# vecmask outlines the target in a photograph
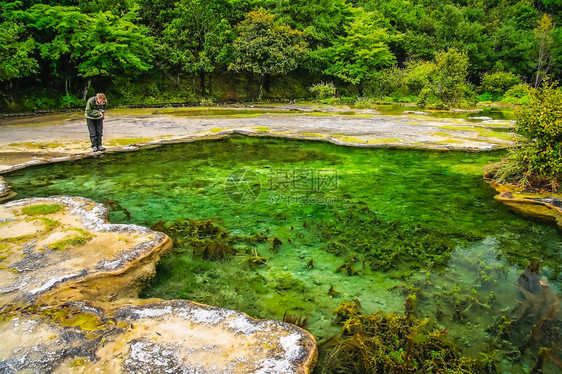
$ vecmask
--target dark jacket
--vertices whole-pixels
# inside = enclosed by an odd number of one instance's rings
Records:
[[[91,119],[100,119],[102,116],[100,109],[105,110],[107,103],[107,99],[106,102],[102,105],[98,104],[96,97],[97,96],[92,96],[87,102],[85,112],[86,118]]]

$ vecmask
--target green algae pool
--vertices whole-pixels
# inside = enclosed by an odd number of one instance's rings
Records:
[[[341,329],[333,324],[333,310],[344,301],[357,301],[363,313],[403,311],[407,295],[417,295],[416,317],[433,319],[470,356],[495,354],[502,372],[527,372],[536,360],[538,348],[550,345],[553,335],[538,336],[527,350],[515,356],[513,352],[558,297],[561,282],[562,236],[556,227],[517,216],[492,198],[495,193],[482,179],[482,166],[501,157],[502,152],[480,153],[351,148],[316,142],[262,138],[235,137],[172,145],[126,153],[107,154],[96,158],[26,168],[3,176],[20,198],[61,194],[84,196],[109,205],[111,222],[150,226],[183,228],[190,237],[174,236],[175,250],[158,265],[156,278],[144,289],[142,297],[181,298],[241,310],[255,317],[282,319],[285,314],[307,318],[307,327],[321,343]],[[533,303],[517,286],[518,279],[531,260],[541,261],[540,276],[549,293],[530,316],[520,312],[518,301]],[[505,318],[518,318],[517,330],[506,332]]]

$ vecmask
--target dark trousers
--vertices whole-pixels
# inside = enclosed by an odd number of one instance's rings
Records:
[[[100,147],[102,145],[103,125],[103,119],[91,119],[87,118],[87,124],[89,132],[91,143],[92,148]]]

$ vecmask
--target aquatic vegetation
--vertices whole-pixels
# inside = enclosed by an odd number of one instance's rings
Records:
[[[304,329],[308,328],[308,316],[302,316],[294,314],[287,312],[283,315],[283,321],[295,325]]]
[[[407,225],[396,222],[388,222],[382,219],[364,203],[360,202],[352,205],[342,212],[334,211],[335,220],[331,222],[324,222],[320,224],[323,235],[329,239],[326,247],[328,251],[337,255],[360,253],[365,254],[365,260],[373,270],[387,270],[395,268],[404,263],[413,268],[427,267],[446,264],[455,245],[454,239],[458,233],[444,233],[428,227],[422,224]],[[351,255],[337,271],[345,269],[350,276],[357,272],[353,269],[353,263],[357,261],[357,255]],[[473,240],[478,239],[465,234],[457,236]]]
[[[107,208],[113,211],[118,211],[122,212],[125,216],[126,221],[131,219],[131,215],[129,211],[121,205],[118,201],[111,199],[106,199],[102,202]]]
[[[339,271],[345,270],[349,276],[355,275],[359,272],[358,271],[354,269],[354,266],[358,261],[359,260],[358,256],[354,254],[354,255],[349,256],[345,259],[343,264],[339,266],[336,270],[336,273],[341,272]]]
[[[226,139],[169,145],[135,152],[108,154],[101,158],[26,168],[3,175],[19,196],[82,195],[98,201],[113,200],[130,213],[130,218],[116,205],[108,210],[111,222],[135,223],[166,232],[174,241],[174,249],[158,263],[155,276],[142,292],[142,297],[179,298],[240,310],[258,318],[282,319],[285,312],[308,317],[308,328],[320,343],[339,331],[331,322],[332,311],[344,300],[361,299],[361,313],[404,311],[407,295],[416,295],[409,301],[412,318],[435,320],[470,357],[486,356],[486,360],[513,374],[527,372],[535,365],[539,348],[551,347],[541,327],[522,356],[512,356],[539,319],[522,319],[523,332],[514,335],[513,328],[504,323],[505,336],[517,339],[510,345],[492,344],[497,333],[485,330],[504,315],[509,323],[518,298],[525,302],[525,295],[514,286],[530,258],[541,259],[541,280],[548,280],[553,294],[559,293],[562,258],[562,237],[556,227],[530,221],[514,214],[493,199],[494,192],[483,180],[477,169],[504,153],[441,152],[348,148],[318,142],[239,137]],[[236,204],[225,192],[225,181],[234,171],[243,168],[252,169],[261,180],[262,192],[252,203]],[[297,170],[316,172],[316,178],[298,179],[311,185],[292,183]],[[337,176],[334,185],[326,185],[318,175],[326,170]],[[33,237],[10,240],[2,255]],[[293,201],[271,201],[273,195],[300,198]],[[553,361],[549,359],[542,366],[547,373]],[[327,197],[331,199],[326,205],[314,202]],[[282,243],[271,251],[275,236]],[[312,198],[301,204],[300,197]]]
[[[494,334],[495,338],[490,341],[491,347],[500,348],[505,351],[511,351],[516,358],[523,356],[527,353],[533,357],[536,351],[536,359],[535,370],[542,368],[547,359],[554,363],[562,369],[562,349],[554,342],[560,342],[562,325],[560,318],[560,297],[552,292],[550,285],[539,278],[539,263],[533,260],[518,279],[520,294],[523,298],[512,310],[500,316],[494,324],[488,327],[488,331]]]
[[[340,292],[336,291],[333,285],[330,285],[330,287],[328,291],[328,295],[332,297],[338,297],[340,294]]]
[[[342,326],[341,333],[330,339],[320,347],[321,354],[319,367],[322,374],[386,373],[438,372],[471,373],[484,373],[482,364],[479,360],[463,356],[457,345],[446,337],[447,331],[436,328],[428,319],[420,320],[412,316],[400,316],[393,312],[389,314],[378,313],[367,315],[361,314],[356,302],[344,302],[335,310],[336,322]]]
[[[213,224],[212,220],[206,220],[200,221],[189,219],[181,219],[167,224],[162,221],[156,222],[152,227],[152,229],[164,232],[172,238],[174,245],[181,250],[187,245],[193,247],[193,254],[206,259],[215,260],[227,259],[237,253],[233,245],[235,238],[229,235],[227,231]]]
[[[276,253],[279,251],[279,247],[284,244],[283,243],[278,237],[273,237],[275,238],[270,239],[271,245],[270,249],[272,253]]]
[[[250,249],[250,254],[244,258],[239,262],[241,264],[246,263],[249,265],[250,269],[255,269],[257,266],[265,264],[267,261],[269,259],[260,255],[259,254],[256,249]]]

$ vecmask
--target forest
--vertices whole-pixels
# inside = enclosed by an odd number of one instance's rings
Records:
[[[46,109],[83,107],[85,98],[97,92],[106,92],[110,106],[169,103],[317,100],[330,104],[363,104],[373,102],[406,102],[434,108],[468,107],[480,102],[523,103],[529,100],[529,88],[539,86],[545,81],[557,81],[562,75],[562,0],[556,0],[409,0],[134,0],[65,0],[59,1],[24,0],[0,2],[0,112],[16,112]]]

